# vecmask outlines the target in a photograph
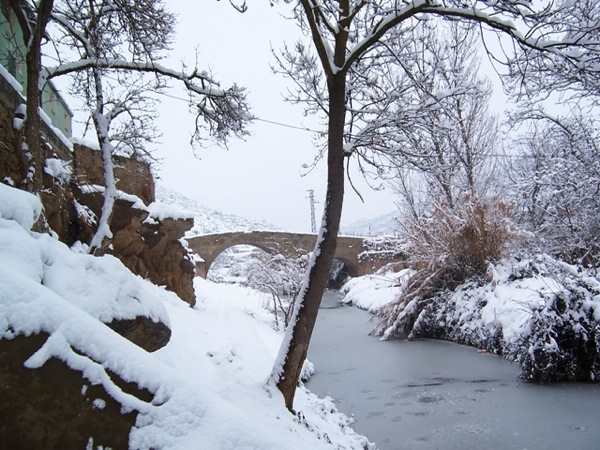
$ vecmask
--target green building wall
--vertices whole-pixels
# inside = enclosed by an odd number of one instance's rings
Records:
[[[26,75],[25,48],[22,31],[16,18],[10,9],[0,8],[0,63],[18,82],[22,87],[22,93],[26,97]],[[42,109],[50,119],[53,126],[60,130],[67,137],[72,137],[72,114],[68,106],[56,88],[51,82],[47,82],[43,88],[41,96],[41,103]]]

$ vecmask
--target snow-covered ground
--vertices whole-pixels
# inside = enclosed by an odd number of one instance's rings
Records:
[[[266,385],[282,336],[272,329],[273,319],[263,307],[263,294],[233,285],[218,285],[197,278],[196,289],[199,301],[193,309],[171,293],[131,274],[119,261],[109,256],[99,258],[75,252],[49,236],[29,231],[42,209],[36,196],[0,184],[0,339],[45,332],[51,335],[45,344],[25,362],[26,366],[33,369],[41,366],[51,358],[58,358],[82,373],[89,383],[103,385],[107,392],[127,409],[139,410],[140,414],[130,436],[130,449],[197,449],[200,442],[205,449],[362,449],[371,447],[366,439],[352,431],[349,418],[337,411],[330,398],[320,399],[302,387],[298,389],[294,405],[299,414],[294,416],[285,409],[283,399],[277,389]],[[153,353],[148,353],[115,333],[101,322],[114,318],[127,318],[140,314],[168,323],[172,328],[172,337],[167,346]],[[122,392],[106,373],[108,369],[150,391],[156,396],[150,404]]]

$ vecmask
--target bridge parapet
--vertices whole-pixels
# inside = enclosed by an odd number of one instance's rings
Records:
[[[285,256],[292,256],[299,252],[308,253],[314,250],[316,243],[317,235],[310,234],[264,231],[252,231],[250,232],[233,232],[198,236],[186,239],[191,249],[200,256],[203,261],[197,264],[197,275],[205,279],[214,260],[225,250],[236,245],[248,245],[257,247],[271,254],[279,253]],[[346,266],[350,276],[358,276],[372,273],[387,263],[391,262],[381,255],[374,259],[369,257],[366,250],[364,237],[338,236],[338,241],[335,258],[343,262]]]

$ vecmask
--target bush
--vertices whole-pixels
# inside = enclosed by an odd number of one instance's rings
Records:
[[[535,258],[518,261],[506,260],[495,267],[502,275],[497,272],[491,282],[480,276],[472,277],[453,292],[438,293],[434,299],[426,304],[416,318],[411,332],[414,337],[445,339],[486,350],[503,356],[520,364],[522,379],[538,382],[569,381],[600,381],[600,282],[594,270],[565,264],[545,255],[540,255]]]
[[[460,206],[451,208],[444,204],[437,203],[431,213],[411,221],[407,226],[409,263],[416,270],[397,300],[383,308],[380,312],[383,320],[375,330],[375,334],[382,335],[384,339],[389,339],[400,333],[405,333],[411,339],[414,324],[421,311],[427,306],[443,300],[458,286],[469,278],[478,275],[485,275],[491,261],[500,260],[506,245],[515,234],[510,220],[512,208],[495,196],[484,198],[471,196],[465,198]]]
[[[286,257],[280,254],[274,255],[263,253],[256,260],[248,276],[248,286],[269,293],[271,298],[266,307],[273,313],[276,329],[284,329],[288,326],[301,285],[308,262],[308,255],[300,253],[293,257]]]
[[[598,289],[588,285],[583,277],[569,277],[561,280],[565,289],[547,300],[546,304],[534,312],[531,321],[531,334],[525,337],[517,359],[521,367],[521,377],[528,380],[539,382],[564,381],[598,381],[600,377],[600,319],[600,311],[595,310],[591,301],[592,293]]]

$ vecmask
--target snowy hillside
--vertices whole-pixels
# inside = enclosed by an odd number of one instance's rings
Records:
[[[372,218],[367,218],[350,223],[350,224],[341,226],[341,234],[353,236],[371,236],[394,235],[398,227],[397,219],[398,213],[396,212],[390,212],[390,213],[380,216]]]
[[[161,185],[157,185],[156,190],[156,197],[157,201],[178,207],[190,213],[194,216],[194,227],[186,234],[189,237],[206,234],[239,231],[276,230],[275,226],[263,222],[255,221],[231,214],[228,214],[205,207],[195,200],[184,196]]]
[[[354,433],[347,417],[337,412],[331,399],[319,399],[302,387],[297,391],[295,406],[303,414],[296,416],[289,413],[278,390],[266,384],[281,341],[281,334],[273,330],[273,318],[263,307],[263,294],[237,286],[219,285],[196,278],[197,305],[192,309],[174,294],[133,275],[113,256],[96,257],[77,253],[50,236],[29,231],[42,210],[39,199],[31,194],[0,184],[0,339],[7,343],[25,336],[48,335],[46,342],[25,361],[26,368],[37,370],[56,358],[82,376],[81,395],[86,395],[88,385],[102,386],[106,395],[122,405],[122,410],[138,412],[136,424],[128,435],[130,449],[285,449],[363,449],[372,448],[365,438]],[[113,331],[102,322],[114,317],[128,317],[144,315],[169,323],[173,333],[168,345],[150,354]],[[111,373],[150,391],[153,398],[150,402],[125,393],[114,380]],[[89,437],[87,448],[103,448],[102,436]],[[105,399],[91,397],[95,408],[104,409]]]

